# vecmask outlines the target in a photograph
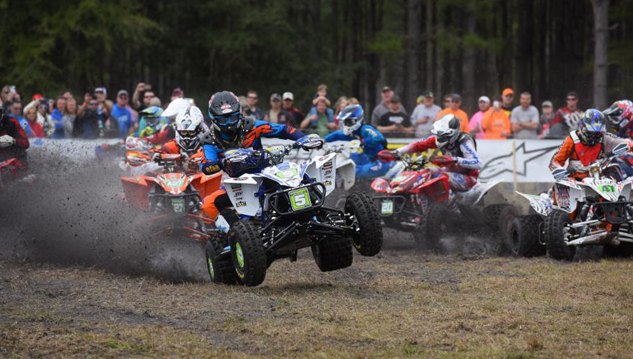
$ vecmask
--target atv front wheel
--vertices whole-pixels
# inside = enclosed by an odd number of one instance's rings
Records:
[[[248,220],[240,220],[233,225],[229,233],[229,242],[231,245],[231,257],[235,271],[240,281],[247,286],[256,286],[260,284],[264,281],[267,268],[267,260],[257,226]]]
[[[379,253],[382,247],[383,239],[383,235],[381,225],[381,218],[372,198],[367,194],[360,192],[355,192],[348,196],[345,203],[345,212],[353,214],[356,220],[358,228],[352,236],[352,241],[354,246],[359,253],[364,256],[373,256]]]
[[[327,237],[322,239],[317,243],[312,245],[311,249],[316,263],[320,270],[324,272],[345,268],[351,266],[353,261],[353,254],[351,241],[346,237]]]
[[[213,283],[234,284],[236,283],[237,279],[230,254],[221,255],[224,249],[220,241],[212,239],[207,241],[206,246],[206,254],[207,268],[210,278]]]
[[[540,215],[528,215],[515,218],[511,223],[510,232],[505,243],[505,245],[510,255],[517,257],[533,257],[545,255],[546,249],[544,245],[539,240],[543,226],[543,220]]]
[[[564,239],[567,233],[566,225],[572,223],[568,213],[561,210],[554,210],[545,218],[544,225],[544,238],[548,255],[552,258],[559,260],[564,260],[571,261],[575,255],[576,249],[574,246],[567,246]]]

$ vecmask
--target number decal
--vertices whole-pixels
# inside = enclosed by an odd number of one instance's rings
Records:
[[[312,205],[308,190],[306,188],[302,188],[293,191],[289,191],[289,195],[292,209],[295,211],[310,207]]]
[[[393,202],[391,201],[385,201],[381,203],[381,214],[384,215],[389,215],[393,214]]]

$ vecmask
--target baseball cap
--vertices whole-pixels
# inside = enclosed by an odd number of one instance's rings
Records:
[[[383,93],[388,91],[392,91],[392,89],[388,86],[384,86],[382,90]]]
[[[547,100],[542,103],[542,107],[553,107],[553,105],[551,101]]]
[[[483,102],[490,103],[490,98],[486,96],[481,96],[478,100],[478,102]]]
[[[400,103],[400,98],[396,95],[395,95],[391,98],[390,102],[395,103]]]
[[[105,87],[98,87],[96,88],[95,88],[94,92],[97,93],[105,93],[103,94],[107,95],[107,91]]]
[[[271,101],[281,101],[281,96],[277,93],[273,93],[270,98]]]
[[[452,93],[454,94],[451,94],[451,98],[453,102],[460,102],[461,104],[462,100],[462,99],[460,95],[456,93]]]
[[[125,90],[120,90],[119,92],[118,90],[117,97],[119,97],[123,95],[130,97],[129,96],[129,95],[127,91]]]
[[[510,95],[514,95],[514,92],[512,88],[505,88],[502,92],[502,96]]]
[[[427,98],[433,98],[434,96],[433,92],[431,91],[427,91],[423,92],[421,96]]]
[[[284,100],[288,99],[290,100],[294,100],[294,96],[292,92],[284,92],[282,96],[283,101]]]

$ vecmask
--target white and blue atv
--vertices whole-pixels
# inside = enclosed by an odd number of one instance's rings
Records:
[[[261,150],[241,149],[227,152],[223,161],[224,170],[230,176],[223,183],[235,211],[241,219],[231,224],[226,245],[211,244],[207,249],[208,268],[213,282],[230,283],[239,282],[251,287],[263,283],[268,266],[277,259],[288,258],[292,261],[296,260],[298,249],[311,247],[314,258],[321,271],[330,271],[348,267],[353,263],[352,245],[364,256],[373,256],[380,252],[383,240],[379,214],[370,197],[363,193],[353,193],[348,196],[343,210],[325,207],[325,199],[336,187],[336,153],[313,158],[301,163],[285,162],[284,158],[292,150],[298,148],[309,150],[322,147],[323,141],[317,136],[311,135],[299,139],[294,145],[276,146]],[[219,218],[218,223],[226,222]]]

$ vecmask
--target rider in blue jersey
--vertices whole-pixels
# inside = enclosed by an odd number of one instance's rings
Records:
[[[394,162],[385,163],[378,160],[377,155],[380,151],[387,148],[387,141],[380,131],[371,125],[364,123],[363,110],[361,105],[349,105],[340,112],[339,116],[339,120],[343,125],[343,129],[334,132],[325,137],[324,142],[360,140],[363,151],[362,153],[354,153],[350,157],[356,165],[356,174],[357,178],[373,178],[382,176],[393,166]]]

